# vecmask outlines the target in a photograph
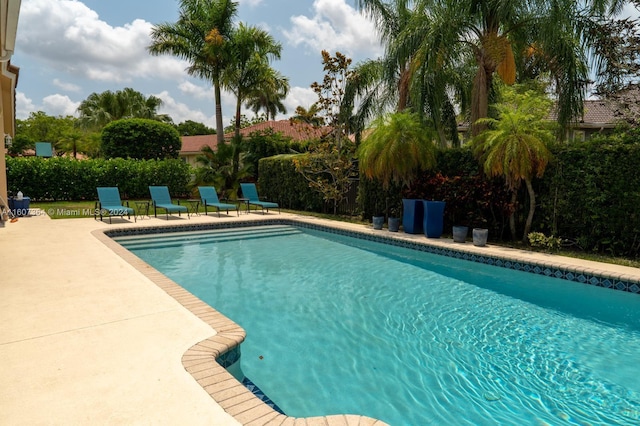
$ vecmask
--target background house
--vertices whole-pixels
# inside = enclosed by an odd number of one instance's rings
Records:
[[[241,129],[240,132],[245,139],[255,132],[267,131],[271,128],[274,133],[280,133],[281,135],[294,141],[302,141],[321,137],[326,130],[322,128],[318,128],[306,123],[294,123],[288,120],[270,121],[261,122]],[[210,146],[215,152],[217,145],[216,135],[199,135],[195,136],[182,136],[182,146],[178,157],[192,166],[197,166],[196,157],[201,154],[201,149],[205,146]],[[229,141],[234,137],[234,132],[225,133],[225,140]]]
[[[215,151],[217,146],[216,134],[210,135],[182,136],[182,145],[178,157],[192,166],[196,168],[197,164],[196,159],[201,153],[201,151],[204,146],[208,146]]]
[[[575,139],[584,141],[596,134],[607,134],[612,132],[620,122],[624,120],[622,116],[617,112],[618,108],[614,102],[602,100],[584,100],[584,112],[582,118],[576,122],[571,124],[567,130],[566,139]],[[463,142],[468,138],[469,126],[468,122],[458,123],[458,134]],[[553,110],[549,115],[549,120],[553,121],[557,121],[557,114]]]

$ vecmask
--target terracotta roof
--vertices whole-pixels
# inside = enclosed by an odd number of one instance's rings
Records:
[[[205,146],[210,146],[214,151],[217,146],[216,134],[211,135],[204,135],[186,136],[182,136],[182,146],[180,152],[181,154],[196,153],[200,153],[201,149]]]
[[[259,131],[264,131],[270,128],[277,133],[281,133],[284,137],[288,137],[295,141],[300,141],[314,138],[318,138],[327,133],[326,128],[317,128],[305,123],[298,123],[292,124],[291,120],[281,120],[277,121],[268,121],[259,123],[243,128],[240,132],[243,137],[248,137],[251,133]],[[210,135],[182,136],[182,147],[179,154],[200,153],[202,147],[206,145],[215,150],[217,146],[217,139],[215,134]],[[225,140],[229,140],[233,138],[235,132],[225,133]]]
[[[281,120],[277,121],[268,121],[255,124],[241,129],[240,132],[244,137],[248,137],[252,133],[258,131],[263,131],[272,128],[277,133],[281,133],[284,137],[289,137],[293,140],[298,141],[307,140],[313,138],[318,138],[327,132],[326,128],[317,128],[305,123],[293,123],[289,120]],[[225,135],[225,139],[231,139],[235,133],[231,132],[226,134]]]

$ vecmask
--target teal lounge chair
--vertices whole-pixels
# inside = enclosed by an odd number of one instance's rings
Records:
[[[170,213],[174,212],[178,212],[179,216],[183,212],[187,213],[188,217],[190,217],[187,207],[179,205],[179,200],[178,204],[174,204],[171,199],[168,188],[167,186],[149,186],[150,193],[154,210],[154,217],[157,217],[157,209],[160,208],[165,210],[168,219]]]
[[[248,200],[248,206],[253,205],[260,206],[262,209],[262,213],[264,214],[265,209],[269,210],[269,208],[278,208],[280,214],[280,209],[277,203],[265,201],[261,201],[258,196],[257,190],[255,184],[251,183],[241,183],[241,188],[243,197]]]
[[[229,211],[235,209],[237,212],[238,217],[239,215],[239,206],[235,204],[220,203],[215,187],[211,186],[199,186],[198,188],[201,198],[201,202],[205,209],[205,215],[209,214],[208,213],[208,207],[215,207],[218,213],[218,217],[220,217],[220,210],[226,210],[228,215]]]
[[[134,221],[136,221],[135,213],[133,208],[130,208],[127,201],[125,207],[123,204],[120,197],[119,191],[117,187],[97,187],[98,199],[94,211],[94,221],[98,214],[102,222],[103,218],[103,214],[108,213],[109,217],[109,222],[112,223],[111,216],[122,216],[127,215],[130,221],[131,215],[134,215]]]

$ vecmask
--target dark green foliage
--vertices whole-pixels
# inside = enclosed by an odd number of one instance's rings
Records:
[[[278,202],[281,207],[299,210],[312,211],[322,211],[324,204],[321,194],[312,190],[309,186],[307,181],[301,174],[297,172],[294,163],[294,159],[299,156],[304,154],[284,154],[268,158],[264,158],[259,161],[259,173],[260,177],[258,181],[259,191],[260,195],[271,201]]]
[[[307,148],[307,141],[292,141],[290,137],[285,137],[280,133],[274,132],[271,127],[263,131],[252,132],[246,140],[246,153],[244,157],[245,163],[249,164],[254,177],[258,178],[259,167],[258,167],[260,159],[281,154],[286,154],[306,152]]]
[[[214,134],[216,133],[214,129],[207,127],[205,124],[189,120],[184,121],[175,126],[181,136],[207,135]]]
[[[538,183],[540,197],[538,201],[540,210],[535,218],[534,229],[549,235],[553,234],[574,243],[576,247],[586,251],[591,251],[636,258],[640,256],[640,176],[637,169],[640,165],[640,144],[633,142],[633,132],[612,138],[598,139],[585,143],[557,147],[552,150],[556,161],[551,163],[542,181]],[[609,143],[610,139],[616,139],[615,143]]]
[[[495,238],[502,235],[506,226],[511,207],[509,200],[509,194],[505,189],[503,181],[499,179],[490,180],[485,177],[469,149],[455,149],[439,150],[437,156],[437,170],[419,173],[410,188],[391,187],[385,192],[380,182],[361,178],[359,190],[359,202],[365,218],[380,213],[387,213],[387,210],[401,205],[401,198],[409,198],[446,201],[444,222],[445,230],[450,229],[454,225],[489,228],[491,237]]]
[[[177,158],[181,147],[181,139],[177,130],[171,125],[148,119],[124,119],[112,122],[105,126],[102,132],[102,153],[107,158],[161,159],[168,158]]]
[[[149,199],[149,185],[167,185],[173,196],[186,196],[191,170],[189,165],[179,160],[166,160],[96,159],[79,161],[64,157],[56,157],[48,159],[36,157],[7,157],[7,174],[9,195],[21,191],[35,201],[48,200],[94,200],[97,196],[96,188],[100,186],[118,186],[122,199]]]

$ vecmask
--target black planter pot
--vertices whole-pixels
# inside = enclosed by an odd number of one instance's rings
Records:
[[[398,232],[399,230],[400,222],[400,218],[390,217],[388,220],[388,230],[391,232]]]

